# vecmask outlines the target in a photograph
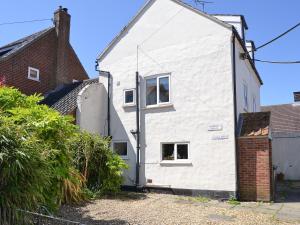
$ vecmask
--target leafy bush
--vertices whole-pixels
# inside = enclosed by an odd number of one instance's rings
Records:
[[[91,135],[85,132],[81,133],[77,126],[72,124],[73,118],[66,116],[62,116],[56,111],[44,105],[39,105],[40,96],[35,95],[31,96],[27,96],[12,88],[0,87],[0,205],[14,206],[33,210],[42,205],[47,206],[49,210],[53,210],[63,203],[75,203],[85,199],[86,185],[96,191],[116,191],[120,186],[122,179],[122,169],[126,167],[123,161],[109,150],[109,140],[96,135]]]
[[[103,138],[98,135],[88,133],[83,131],[79,135],[75,137],[70,146],[74,155],[74,164],[79,170],[83,175],[86,180],[87,187],[91,190],[100,194],[111,192],[117,192],[123,180],[122,175],[122,170],[127,168],[127,166],[121,158],[116,154],[111,151],[110,146],[110,138]]]
[[[10,123],[4,122],[0,117],[0,204],[3,206],[7,206],[11,207],[16,206],[27,209],[37,207],[38,204],[45,202],[45,192],[50,183],[48,164],[44,156],[40,152],[35,150],[43,147],[39,141],[26,135],[23,128]]]

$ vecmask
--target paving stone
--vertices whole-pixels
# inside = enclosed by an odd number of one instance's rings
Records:
[[[206,217],[212,221],[219,222],[234,222],[234,218],[236,218],[232,216],[228,216],[216,214],[211,214]]]

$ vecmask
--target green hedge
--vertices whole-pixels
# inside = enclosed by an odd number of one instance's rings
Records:
[[[80,131],[78,127],[72,124],[74,118],[67,116],[62,116],[56,111],[44,105],[39,105],[40,96],[27,96],[21,93],[16,89],[5,87],[0,87],[0,202],[1,206],[19,207],[20,208],[34,210],[41,206],[45,206],[51,210],[55,210],[63,203],[76,203],[86,199],[86,193],[91,191],[99,193],[112,192],[118,191],[122,181],[122,171],[127,167],[120,157],[114,154],[110,149],[110,140],[99,136]],[[87,192],[86,188],[90,188]]]

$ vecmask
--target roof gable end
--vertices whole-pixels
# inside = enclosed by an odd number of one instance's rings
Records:
[[[97,58],[97,60],[101,61],[113,48],[128,32],[144,14],[157,0],[149,0],[133,18],[121,31],[109,44],[99,55]],[[232,26],[218,19],[195,8],[190,5],[185,3],[180,0],[169,0],[187,9],[191,10],[191,11],[200,15],[226,28],[231,30]]]

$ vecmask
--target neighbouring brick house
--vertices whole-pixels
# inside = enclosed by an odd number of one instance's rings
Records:
[[[241,114],[242,128],[238,140],[238,166],[240,199],[247,201],[270,201],[274,199],[273,167],[272,164],[272,146],[270,132],[270,112],[258,112],[256,113],[247,113]]]
[[[56,11],[54,13],[54,26],[43,30],[21,39],[6,45],[0,48],[0,78],[5,80],[5,84],[9,86],[14,86],[26,94],[40,93],[44,95],[53,90],[63,85],[72,83],[75,80],[84,80],[89,78],[80,61],[71,45],[69,41],[70,31],[70,16],[66,8],[61,7]]]

